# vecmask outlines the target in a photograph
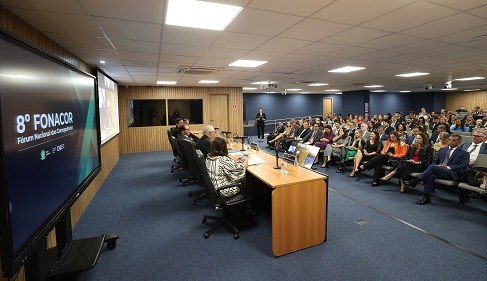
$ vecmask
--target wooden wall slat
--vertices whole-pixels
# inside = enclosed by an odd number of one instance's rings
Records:
[[[472,110],[476,106],[480,106],[483,110],[487,110],[487,91],[477,91],[473,92],[462,92],[448,93],[446,96],[445,105],[445,109],[450,110],[457,110],[460,106],[464,106],[468,110]]]
[[[191,125],[191,130],[196,131],[201,131],[205,124],[209,124],[210,116],[210,110],[215,110],[210,107],[209,98],[211,94],[225,94],[229,96],[229,130],[239,134],[243,134],[243,93],[241,88],[229,88],[225,87],[219,88],[193,87],[194,88],[182,87],[119,87],[120,136],[120,153],[130,153],[152,151],[167,150],[171,149],[166,132],[167,126],[135,127],[127,127],[127,119],[126,112],[128,100],[139,99],[203,99],[203,124],[195,125]]]

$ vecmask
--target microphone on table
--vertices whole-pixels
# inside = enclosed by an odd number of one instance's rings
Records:
[[[242,148],[241,151],[245,151],[244,146],[244,139],[248,138],[248,136],[239,136],[235,133],[234,132],[233,139],[240,139],[242,144]]]
[[[275,149],[276,165],[272,168],[277,169],[281,169],[281,166],[280,168],[278,162],[279,156],[279,152],[283,152],[285,151],[279,148],[280,142],[281,140],[280,139],[276,141],[274,151]]]

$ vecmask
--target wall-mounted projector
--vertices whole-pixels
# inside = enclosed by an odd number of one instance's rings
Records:
[[[260,88],[261,90],[266,89],[273,89],[277,88],[277,84],[273,84],[272,83],[268,84],[260,85]]]

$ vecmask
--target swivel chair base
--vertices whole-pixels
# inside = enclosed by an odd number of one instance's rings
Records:
[[[223,226],[230,232],[233,234],[233,238],[235,239],[239,239],[240,238],[239,231],[230,221],[227,216],[221,217],[220,217],[205,215],[202,220],[202,223],[207,223],[208,218],[209,219],[217,221],[218,223],[214,225],[209,229],[205,231],[204,236],[205,239],[209,238],[210,234],[215,230]]]

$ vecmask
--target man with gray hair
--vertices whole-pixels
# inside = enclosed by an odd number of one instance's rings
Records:
[[[199,149],[203,154],[205,158],[210,151],[211,149],[211,142],[215,137],[216,136],[214,127],[211,125],[206,125],[203,129],[203,136],[196,142],[195,149]]]

